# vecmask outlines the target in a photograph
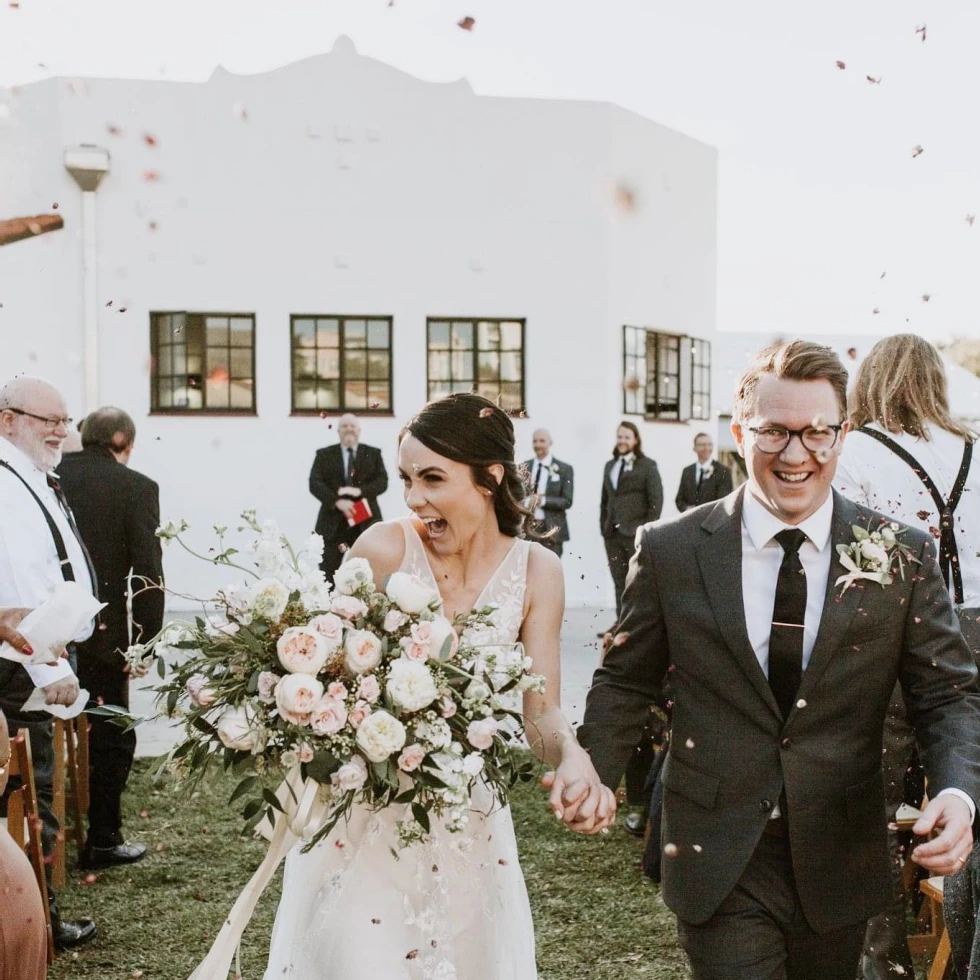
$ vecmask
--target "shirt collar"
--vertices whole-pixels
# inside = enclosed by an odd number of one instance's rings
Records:
[[[360,444],[356,443],[349,447],[341,444],[342,451],[346,454],[349,448],[356,456],[359,445]]]
[[[753,547],[759,552],[769,544],[777,533],[792,526],[787,524],[774,515],[755,497],[750,488],[746,486],[742,503],[742,521]],[[833,495],[831,491],[825,501],[815,513],[796,526],[805,533],[818,552],[824,552],[830,538],[833,513]]]
[[[553,454],[549,454],[542,459],[535,456],[535,463],[545,468],[549,468],[553,462]]]
[[[23,476],[34,479],[40,482],[47,483],[47,474],[39,468],[29,456],[4,437],[0,437],[0,457],[10,464]]]
[[[626,454],[619,457],[619,458],[623,463],[628,465],[633,463],[636,457],[635,453],[631,452]]]

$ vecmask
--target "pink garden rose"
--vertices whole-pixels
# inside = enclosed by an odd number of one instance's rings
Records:
[[[412,637],[405,637],[400,642],[403,658],[417,662],[424,662],[428,660],[429,656],[429,649],[427,643],[419,642]]]
[[[342,792],[356,791],[362,788],[368,779],[368,771],[366,762],[358,755],[354,755],[349,761],[341,766],[331,777],[331,784]]]
[[[344,700],[347,698],[349,693],[347,688],[342,682],[334,681],[329,684],[326,692],[329,697]]]
[[[264,671],[259,674],[258,681],[258,695],[260,700],[266,703],[274,703],[275,699],[275,687],[281,679],[280,675],[268,671]]]
[[[441,714],[444,719],[452,718],[457,713],[457,706],[453,698],[449,695],[444,695],[440,700],[439,705]]]
[[[347,724],[348,714],[345,702],[333,697],[325,696],[319,700],[312,711],[311,726],[316,733],[322,735],[331,735],[341,730]]]
[[[383,629],[387,632],[391,633],[396,632],[404,626],[408,622],[409,618],[406,614],[397,609],[390,609],[386,615],[383,624]]]
[[[347,595],[340,595],[335,597],[331,604],[331,611],[337,615],[349,621],[353,621],[366,615],[368,608],[363,601],[355,597]]]
[[[186,684],[186,690],[191,699],[192,703],[196,706],[201,706],[205,707],[213,704],[216,698],[216,692],[211,688],[207,687],[208,680],[204,675],[196,674],[189,678]]]
[[[309,627],[289,627],[282,634],[277,643],[277,652],[281,664],[289,673],[302,673],[314,676],[324,667],[331,653],[327,639],[316,630]]]
[[[340,617],[332,613],[326,613],[313,618],[308,624],[309,628],[313,629],[326,639],[331,653],[335,652],[340,647],[343,638],[344,622]]]
[[[323,694],[323,686],[321,682],[305,674],[296,673],[288,675],[281,680],[276,689],[276,702],[280,715],[290,723],[303,726],[310,724],[313,711]]]
[[[302,743],[295,749],[300,763],[309,763],[314,758],[314,749],[307,743]]]
[[[472,746],[481,751],[489,750],[493,744],[493,740],[498,728],[496,720],[491,717],[472,721],[469,725],[467,731],[467,739]]]
[[[402,751],[397,762],[399,769],[405,772],[411,772],[419,768],[426,754],[426,750],[420,744],[414,743],[405,747]]]
[[[357,728],[370,715],[372,710],[370,705],[364,701],[358,700],[350,711],[348,718],[352,727]]]
[[[348,668],[355,674],[362,674],[373,670],[381,661],[381,642],[376,635],[366,630],[348,630],[344,645],[345,661]]]
[[[362,675],[359,683],[357,693],[359,698],[372,704],[379,700],[381,692],[380,685],[376,675],[372,674]]]

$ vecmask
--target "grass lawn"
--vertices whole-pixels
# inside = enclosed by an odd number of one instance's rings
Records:
[[[129,840],[147,843],[151,853],[143,863],[102,873],[90,884],[82,873],[72,870],[60,902],[67,917],[88,915],[97,920],[101,936],[75,954],[61,953],[49,973],[51,980],[131,980],[184,980],[204,954],[238,893],[263,858],[265,844],[239,838],[239,816],[225,805],[236,779],[215,776],[208,791],[191,800],[151,784],[152,763],[137,762],[126,798],[126,829]],[[638,871],[641,844],[617,827],[607,836],[584,839],[565,831],[548,810],[542,789],[533,784],[520,788],[514,800],[514,816],[536,927],[540,980],[621,980],[625,977],[681,980],[689,976],[677,943],[673,917],[661,902],[657,887]],[[278,877],[261,901],[241,947],[244,980],[261,980],[278,894]]]

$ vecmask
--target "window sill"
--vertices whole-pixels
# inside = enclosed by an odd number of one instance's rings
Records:
[[[303,418],[320,418],[325,419],[332,418],[337,419],[346,414],[352,414],[358,417],[389,418],[395,417],[395,413],[391,410],[369,409],[344,409],[338,410],[294,409],[289,413],[290,417]]]
[[[241,409],[227,410],[205,409],[198,410],[192,409],[151,409],[149,413],[151,417],[220,417],[241,417],[250,418],[257,417],[258,413],[253,409]]]

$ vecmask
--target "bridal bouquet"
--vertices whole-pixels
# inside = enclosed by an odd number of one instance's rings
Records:
[[[323,541],[315,535],[296,553],[272,520],[259,524],[254,511],[242,514],[249,540],[242,552],[225,546],[226,527],[216,527],[219,547],[200,558],[247,572],[252,581],[220,591],[207,608],[219,614],[215,622],[171,623],[148,644],[131,648],[126,657],[135,670],[144,670],[154,656],[163,679],[165,659],[172,661],[170,679],[157,689],[168,715],[185,719],[185,738],[170,755],[179,766],[198,779],[216,759],[243,775],[230,800],[242,801],[246,832],[295,809],[297,795],[315,788],[317,825],[305,827],[306,850],[322,840],[357,801],[374,807],[405,806],[405,818],[397,822],[400,848],[425,839],[436,817],[452,832],[465,827],[473,784],[481,779],[501,801],[518,780],[531,778],[531,766],[520,751],[522,731],[514,703],[517,692],[542,686],[520,644],[496,644],[491,607],[449,621],[442,614],[441,598],[421,579],[398,571],[379,588],[365,559],[352,558],[340,566],[332,590],[319,568]],[[182,537],[188,526],[184,521],[159,528],[157,536],[191,550]],[[289,775],[277,794],[263,787],[263,777],[273,767]],[[242,554],[251,555],[254,569],[242,564]]]

